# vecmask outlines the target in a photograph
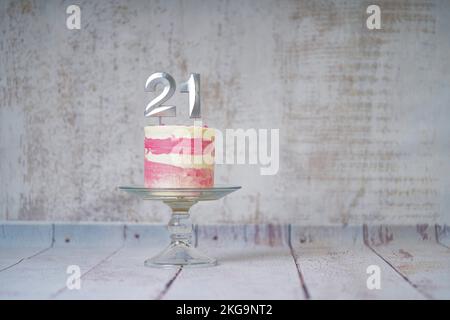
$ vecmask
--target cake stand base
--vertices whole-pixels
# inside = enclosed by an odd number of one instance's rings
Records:
[[[143,265],[150,267],[190,267],[213,266],[217,264],[216,259],[208,257],[193,246],[191,242],[193,231],[189,211],[193,205],[200,201],[206,201],[217,200],[234,191],[238,190],[241,187],[235,186],[216,186],[209,188],[153,188],[124,186],[118,188],[129,193],[137,195],[145,200],[158,200],[162,201],[171,208],[172,212],[171,218],[167,227],[170,234],[171,242],[169,246],[156,256],[146,260]]]
[[[175,266],[196,267],[213,266],[217,264],[217,260],[209,257],[200,252],[199,250],[189,245],[182,242],[178,243],[175,242],[170,244],[166,249],[156,256],[145,261],[144,265],[148,267],[173,267]]]

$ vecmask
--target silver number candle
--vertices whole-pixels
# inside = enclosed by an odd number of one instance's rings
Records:
[[[163,91],[159,95],[149,102],[145,109],[144,115],[147,117],[176,117],[176,107],[172,105],[163,105],[164,101],[165,102],[174,94],[176,87],[175,81],[172,76],[164,72],[158,72],[153,74],[148,77],[145,86],[145,91],[154,92],[159,83],[163,85]]]
[[[189,114],[190,118],[201,118],[200,93],[200,74],[195,73],[191,73],[187,82],[184,82],[180,87],[180,92],[188,93],[189,101]]]

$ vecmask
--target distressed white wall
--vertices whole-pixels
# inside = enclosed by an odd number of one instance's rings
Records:
[[[261,176],[257,166],[217,166],[217,182],[243,185],[243,189],[222,201],[200,204],[192,210],[194,220],[201,223],[228,222],[289,222],[307,224],[325,224],[450,222],[450,1],[375,1],[382,9],[382,30],[369,31],[365,28],[366,8],[372,1],[100,1],[10,1],[0,0],[0,219],[41,220],[103,220],[166,221],[169,210],[159,203],[144,203],[117,190],[118,185],[143,183],[143,125],[156,122],[143,118],[143,108],[152,96],[142,90],[146,77],[154,71],[169,71],[179,83],[191,72],[201,73],[204,122],[215,128],[280,128],[280,170],[277,176]],[[81,30],[67,30],[65,8],[77,3],[82,9]],[[178,105],[179,117],[165,123],[187,123],[185,95],[177,94],[172,101]]]

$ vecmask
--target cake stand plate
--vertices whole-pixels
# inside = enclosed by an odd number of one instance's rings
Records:
[[[217,260],[207,256],[192,246],[191,242],[192,236],[192,225],[189,212],[190,208],[199,201],[206,201],[217,200],[241,188],[240,186],[233,186],[217,185],[210,188],[149,188],[137,186],[120,186],[119,189],[134,195],[138,196],[144,200],[155,200],[162,201],[172,209],[172,215],[168,225],[168,230],[170,234],[171,242],[167,248],[153,258],[148,259],[144,262],[145,266],[154,267],[175,267],[184,266],[188,267],[205,266],[212,266],[217,264]]]

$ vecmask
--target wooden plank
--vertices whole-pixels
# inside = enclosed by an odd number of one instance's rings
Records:
[[[0,272],[0,299],[54,298],[59,299],[279,299],[325,298],[384,299],[396,298],[409,299],[434,298],[448,298],[450,282],[448,272],[449,268],[448,227],[421,225],[413,228],[376,226],[363,228],[291,227],[267,225],[263,226],[207,226],[197,227],[195,241],[200,249],[220,260],[217,267],[197,269],[157,269],[143,267],[143,261],[159,252],[169,242],[166,228],[160,225],[84,224],[58,224],[4,223],[0,227],[0,261],[6,265],[17,258],[23,260]],[[82,273],[81,290],[70,290],[66,289],[67,267],[72,264],[79,265]],[[368,276],[366,270],[369,265],[379,265],[381,272],[381,290],[367,290],[366,283]]]
[[[0,272],[9,269],[30,258],[46,250],[52,246],[53,232],[52,224],[46,223],[31,224],[27,223],[7,222],[3,222],[0,226]]]
[[[166,286],[171,283],[177,274],[178,269],[170,269],[150,268],[143,266],[146,259],[155,255],[165,247],[169,242],[169,237],[165,226],[157,225],[141,225],[127,225],[125,229],[126,242],[123,248],[114,255],[104,261],[93,269],[82,278],[82,286],[81,290],[66,290],[56,298],[60,299],[156,299],[166,290]]]
[[[292,227],[291,240],[292,248],[306,287],[312,299],[423,299],[422,295],[409,284],[387,264],[364,244],[363,240],[362,227],[299,227]],[[375,289],[369,290],[367,286],[367,280],[369,276],[366,269],[372,265],[380,266],[381,286],[380,290]]]
[[[203,226],[197,228],[197,234],[198,248],[207,254],[220,260],[218,266],[206,268],[184,268],[162,298],[167,299],[303,299],[305,296],[301,286],[296,267],[288,245],[288,226],[271,226],[248,225],[246,226]]]
[[[80,222],[76,223],[72,222],[70,223],[63,223],[55,224],[55,244],[63,246],[69,246],[71,245],[81,247],[109,247],[113,246],[115,247],[119,244],[123,244],[125,239],[125,225],[122,223],[90,223]]]
[[[100,224],[90,226],[85,224],[56,224],[54,228],[55,232],[54,245],[47,250],[26,260],[15,266],[0,273],[0,299],[46,299],[51,298],[65,291],[68,276],[66,272],[69,265],[78,265],[83,276],[93,268],[112,255],[123,246],[123,225],[113,225],[107,226]],[[99,241],[94,241],[96,236]]]
[[[365,241],[374,251],[388,263],[408,282],[428,298],[443,299],[450,299],[450,249],[436,242],[436,230],[434,226],[430,226],[425,224],[414,227],[370,226],[365,226]]]
[[[435,228],[436,236],[436,240],[439,244],[444,246],[448,248],[450,248],[450,226],[446,225],[436,225]]]

